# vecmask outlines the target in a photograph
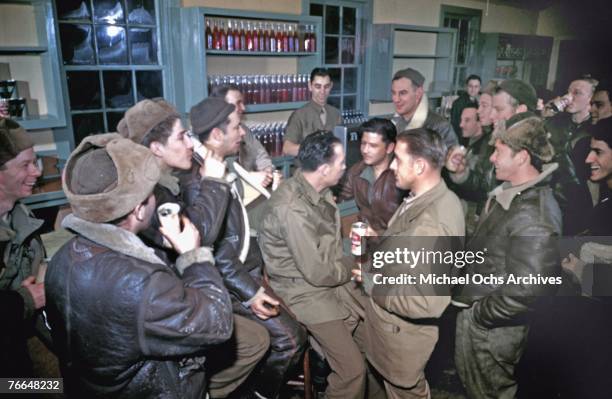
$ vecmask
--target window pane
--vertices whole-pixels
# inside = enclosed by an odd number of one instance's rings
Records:
[[[162,71],[136,71],[137,97],[138,102],[143,99],[148,98],[163,97]]]
[[[96,109],[101,108],[101,95],[98,72],[95,71],[89,72],[76,71],[66,72],[70,101],[70,109],[75,110]]]
[[[125,28],[112,25],[111,26],[101,25],[96,27],[96,35],[97,39],[99,63],[102,64],[128,64],[127,56],[126,33]]]
[[[319,4],[312,4],[311,2],[310,9],[310,15],[317,16],[323,16],[323,5]]]
[[[328,97],[328,103],[333,106],[339,109],[341,109],[341,97],[339,96],[333,96]]]
[[[141,24],[149,24],[154,25],[156,21],[155,20],[155,7],[154,0],[128,0],[128,20],[130,23]]]
[[[107,116],[107,121],[108,131],[111,132],[116,132],[117,130],[117,126],[119,122],[123,117],[124,116],[124,112],[109,112],[105,115]]]
[[[349,7],[343,7],[342,33],[346,35],[355,35],[356,29],[356,9]]]
[[[342,86],[341,85],[341,69],[339,68],[329,68],[328,70],[330,74],[333,85],[331,92],[331,94],[334,94],[341,93]]]
[[[342,64],[351,64],[355,63],[355,39],[350,37],[342,37]]]
[[[108,108],[127,108],[134,105],[131,72],[129,71],[107,71],[103,73],[103,80],[105,96],[105,103]]]
[[[124,12],[122,2],[118,0],[97,0],[93,2],[94,4],[94,22],[102,22],[111,24],[120,23],[124,23]]]
[[[64,0],[60,1],[56,1],[58,18],[61,20],[91,20],[91,11],[89,7],[89,1],[77,0]]]
[[[338,37],[333,37],[325,36],[325,64],[339,64],[339,59],[338,55],[339,51],[338,45],[339,39]]]
[[[82,139],[93,134],[104,133],[103,113],[90,113],[88,114],[81,114],[73,115],[72,118],[73,129],[75,138],[75,146],[78,146]]]
[[[344,68],[344,93],[357,93],[357,68]]]
[[[346,110],[355,110],[356,108],[356,96],[345,96],[344,99],[344,104],[343,109]]]
[[[131,60],[132,64],[144,65],[149,64],[157,64],[157,46],[155,28],[130,28],[129,33],[131,48]]]
[[[340,22],[339,7],[337,6],[326,6],[325,27],[325,34],[339,34],[339,20]]]
[[[59,27],[61,42],[61,47],[64,64],[81,65],[95,64],[95,59],[93,47],[92,25],[60,24]]]

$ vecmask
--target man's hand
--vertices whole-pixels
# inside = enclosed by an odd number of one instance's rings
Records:
[[[466,161],[465,156],[466,154],[466,150],[464,146],[455,146],[448,151],[445,165],[449,172],[454,173],[460,174],[464,172],[466,167]]]
[[[265,293],[264,290],[259,291],[253,299],[251,305],[251,309],[257,317],[263,320],[267,320],[268,318],[277,316],[279,313],[279,308],[280,302]]]
[[[272,182],[273,178],[272,172],[268,170],[264,170],[262,171],[257,171],[249,172],[249,173],[253,179],[263,187],[267,187]]]
[[[359,283],[363,282],[362,281],[362,273],[361,269],[352,269],[351,271],[353,278],[353,280]]]
[[[213,158],[212,155],[209,155],[204,159],[203,163],[200,167],[200,175],[204,177],[219,178],[219,179],[224,177],[226,169],[226,164],[223,162]],[[209,150],[209,154],[212,152]]]
[[[163,218],[162,221],[162,225],[159,229],[160,233],[167,239],[178,254],[182,254],[200,246],[200,236],[199,232],[193,223],[185,216],[181,216],[180,222],[178,218],[168,219],[169,226]],[[183,226],[182,232],[180,227],[181,221]]]
[[[44,283],[35,283],[36,278],[34,276],[30,276],[22,281],[21,286],[27,289],[34,301],[35,309],[39,309],[45,306],[46,301],[45,296]]]

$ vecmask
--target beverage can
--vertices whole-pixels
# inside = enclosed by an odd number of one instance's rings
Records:
[[[272,191],[275,191],[278,187],[280,184],[282,177],[282,172],[279,170],[274,170],[273,172]]]
[[[362,238],[366,235],[367,227],[367,223],[363,222],[356,222],[352,224],[350,238],[351,236],[351,254],[358,256],[364,255],[366,250],[364,241],[362,243]]]

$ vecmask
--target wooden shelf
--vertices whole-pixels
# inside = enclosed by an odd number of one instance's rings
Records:
[[[48,48],[45,46],[0,46],[0,55],[13,55],[40,54],[48,51]]]
[[[246,113],[270,112],[297,109],[307,104],[307,101],[301,101],[299,102],[289,102],[277,103],[255,104],[250,104],[246,105]]]
[[[414,59],[438,59],[447,58],[450,56],[446,55],[439,55],[431,54],[433,55],[423,54],[395,54],[394,53],[393,58]]]

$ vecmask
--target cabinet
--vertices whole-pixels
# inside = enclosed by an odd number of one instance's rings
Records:
[[[0,7],[0,63],[9,65],[11,78],[17,80],[18,84],[17,88],[19,96],[26,98],[27,102],[23,117],[15,119],[27,130],[52,128],[66,125],[65,111],[60,76],[59,58],[57,50],[56,33],[53,15],[53,6],[51,0],[14,0],[1,2]],[[0,80],[9,78],[4,75]]]
[[[309,74],[312,69],[321,65],[321,18],[311,16],[255,12],[197,7],[189,8],[176,7],[168,10],[171,20],[178,22],[166,27],[164,36],[168,38],[169,55],[174,62],[170,62],[170,77],[174,90],[172,99],[180,111],[187,113],[192,106],[208,96],[208,75],[230,75]],[[307,25],[313,29],[316,37],[315,51],[274,52],[270,51],[229,51],[206,48],[206,19],[257,21],[278,24],[291,24],[299,27]],[[247,112],[266,112],[296,109],[304,105],[305,101],[247,105]]]
[[[482,73],[483,83],[489,80],[520,79],[530,83],[535,87],[545,87],[547,83],[549,64],[553,41],[552,37],[492,33],[483,35],[483,43],[480,49],[480,56],[483,64]]]
[[[401,69],[411,67],[422,73],[426,79],[425,88],[430,98],[442,97],[443,93],[451,90],[452,82],[456,34],[456,30],[451,28],[425,27],[421,26],[390,24],[374,24],[368,35],[368,41],[371,45],[368,56],[369,70],[369,100],[374,101],[391,101],[391,80],[394,73]]]

